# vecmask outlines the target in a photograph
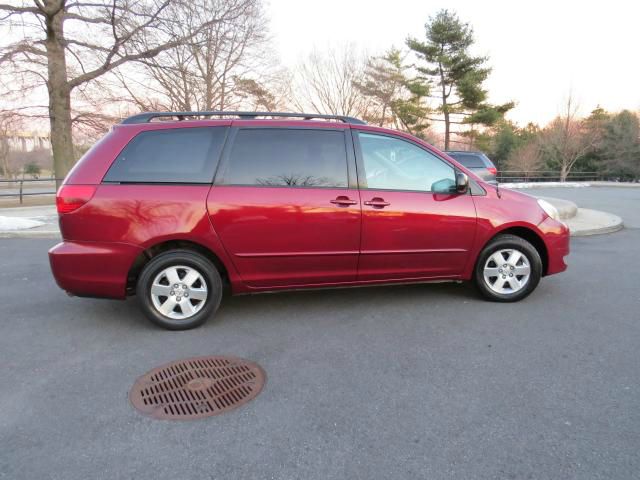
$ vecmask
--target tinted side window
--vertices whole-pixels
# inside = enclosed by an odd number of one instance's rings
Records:
[[[216,180],[216,184],[305,187],[347,187],[347,166],[345,140],[343,131],[327,130],[285,129],[239,129],[225,166]]]
[[[425,150],[407,141],[386,136],[364,133],[358,133],[359,141],[361,147],[365,174],[368,188],[397,190],[426,191],[443,192],[455,185],[455,174],[452,166]]]
[[[217,160],[223,145],[227,127],[207,127],[205,128],[184,128],[148,131],[142,132],[132,139],[116,159],[105,176],[104,181],[111,182],[170,183],[212,183]]]
[[[468,168],[487,168],[485,162],[482,156],[477,154],[455,153],[448,153],[449,157],[450,156],[459,162],[464,166]]]

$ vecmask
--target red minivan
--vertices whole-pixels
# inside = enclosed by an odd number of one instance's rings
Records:
[[[487,299],[506,302],[521,300],[532,292],[542,276],[564,271],[569,250],[569,232],[552,205],[530,196],[489,185],[451,158],[421,140],[405,133],[371,126],[351,117],[267,112],[164,112],[138,114],[119,123],[78,162],[62,184],[56,199],[63,241],[49,251],[51,267],[58,285],[71,295],[122,299],[136,293],[143,311],[154,323],[169,329],[186,329],[200,325],[218,309],[225,284],[235,294],[278,290],[451,280],[472,280]]]

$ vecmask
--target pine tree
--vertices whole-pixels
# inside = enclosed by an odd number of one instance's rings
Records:
[[[445,149],[449,149],[451,141],[451,127],[452,123],[467,124],[493,125],[502,118],[505,112],[513,107],[513,103],[496,106],[487,104],[487,91],[482,87],[491,70],[486,65],[488,57],[470,55],[470,48],[474,44],[473,29],[467,24],[462,22],[456,14],[445,9],[438,12],[435,17],[431,17],[425,26],[426,34],[425,42],[410,37],[406,43],[422,63],[417,66],[418,72],[436,86],[440,102],[439,111],[444,116],[445,130]],[[461,121],[452,120],[452,115],[466,117]],[[474,135],[473,127],[468,135]]]

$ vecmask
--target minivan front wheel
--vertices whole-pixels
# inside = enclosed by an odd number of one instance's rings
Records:
[[[214,265],[205,257],[195,252],[187,250],[173,250],[158,255],[150,260],[143,269],[138,279],[136,291],[142,310],[152,322],[164,328],[172,330],[185,330],[202,325],[219,307],[223,290],[221,277]]]
[[[481,253],[476,264],[475,273],[475,282],[481,293],[489,300],[503,302],[512,302],[520,300],[529,295],[537,286],[542,275],[542,261],[536,248],[523,238],[512,235],[499,235],[486,246]]]

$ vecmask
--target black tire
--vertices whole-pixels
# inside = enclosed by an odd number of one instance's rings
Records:
[[[515,302],[523,299],[533,292],[541,279],[543,266],[539,253],[532,244],[520,237],[513,235],[506,234],[497,236],[489,242],[481,252],[476,263],[474,274],[475,284],[483,296],[490,301],[503,302]],[[489,258],[495,253],[505,249],[516,249],[527,258],[530,268],[530,272],[528,281],[525,286],[521,289],[513,293],[499,293],[493,290],[486,282],[484,276],[484,268]],[[489,266],[494,265],[490,262]]]
[[[168,330],[186,330],[200,326],[217,311],[222,297],[223,286],[220,274],[212,262],[202,255],[193,251],[184,249],[175,249],[158,255],[150,260],[144,267],[138,278],[136,292],[140,306],[145,315],[155,324]],[[188,318],[180,319],[172,318],[163,314],[154,305],[151,294],[151,288],[155,278],[166,269],[173,266],[185,266],[195,270],[203,277],[207,290],[207,298],[197,312]],[[194,302],[190,298],[188,302]]]

